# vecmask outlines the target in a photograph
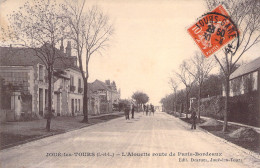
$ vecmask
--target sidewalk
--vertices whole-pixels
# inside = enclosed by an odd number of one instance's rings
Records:
[[[73,130],[78,129],[89,126],[95,124],[103,122],[116,118],[120,117],[124,115],[123,112],[116,112],[112,113],[108,113],[95,116],[89,116],[89,123],[82,123],[83,116],[70,117],[64,116],[54,117],[51,121],[51,131],[47,132],[45,128],[46,123],[46,119],[42,119],[24,122],[10,122],[0,123],[0,150],[21,144],[31,141],[54,135],[64,133]]]

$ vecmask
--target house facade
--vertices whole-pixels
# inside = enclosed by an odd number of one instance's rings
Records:
[[[7,109],[11,114],[6,114],[8,120],[18,120],[22,117],[27,115],[40,117],[44,117],[44,113],[46,112],[48,105],[48,81],[46,68],[41,59],[35,55],[35,50],[24,48],[0,47],[0,78],[3,82],[2,83],[1,90],[8,90],[5,94],[9,96],[5,103],[1,103],[1,109]],[[79,69],[77,65],[77,58],[72,56],[71,55],[71,46],[69,41],[66,50],[65,54],[62,49],[63,43],[61,49],[56,51],[59,55],[59,59],[57,59],[54,65],[53,85],[52,86],[53,91],[52,98],[52,104],[53,114],[57,116],[67,115],[70,116],[78,115],[82,114],[83,94],[83,80]]]
[[[78,115],[82,115],[83,113],[83,89],[84,85],[83,83],[83,79],[80,72],[80,71],[76,70],[78,69],[69,68],[65,70],[67,71],[66,72],[69,76],[70,77],[68,102],[70,112],[71,111],[72,116]]]

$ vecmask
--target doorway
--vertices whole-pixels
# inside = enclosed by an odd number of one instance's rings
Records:
[[[42,117],[43,115],[43,89],[41,88],[39,88],[39,113]]]
[[[71,99],[71,108],[72,116],[74,116],[74,99]]]

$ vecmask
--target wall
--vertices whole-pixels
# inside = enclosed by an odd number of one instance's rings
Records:
[[[231,121],[260,127],[260,104],[258,103],[260,98],[259,95],[259,91],[255,91],[249,93],[232,97],[230,97],[230,111],[228,115],[228,121]],[[225,97],[219,96],[215,97],[213,97],[202,99],[201,106],[201,115],[204,116],[211,117],[217,119],[223,120],[223,116],[225,104]]]

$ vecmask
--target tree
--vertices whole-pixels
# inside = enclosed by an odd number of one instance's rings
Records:
[[[180,110],[181,113],[183,109],[181,109],[182,107],[182,102],[186,101],[186,95],[185,90],[178,90],[176,94],[177,95],[173,94],[167,95],[163,98],[160,101],[160,102],[163,106],[164,110],[166,110],[166,112],[171,111],[174,107],[172,102],[175,101],[176,101],[176,111]]]
[[[221,0],[206,0],[209,9],[211,10],[217,6],[221,3],[225,5],[231,17],[233,22],[235,23],[236,27],[240,29],[240,35],[237,35],[237,38],[233,42],[223,49],[224,57],[220,58],[215,55],[214,56],[221,68],[224,75],[225,85],[225,104],[224,117],[223,132],[227,131],[228,116],[230,105],[229,101],[230,93],[230,84],[229,80],[230,76],[234,71],[237,63],[240,59],[247,51],[258,43],[259,43],[260,39],[260,0],[231,0],[227,1]]]
[[[202,98],[214,96],[221,95],[222,93],[222,84],[221,79],[219,75],[211,74],[213,75],[209,75],[209,76],[204,82],[203,88],[202,91]]]
[[[107,47],[113,33],[114,33],[114,28],[112,23],[111,25],[108,15],[104,14],[97,6],[94,6],[86,12],[83,11],[85,4],[85,0],[83,2],[77,1],[71,2],[73,1],[67,1],[66,5],[63,6],[64,11],[64,15],[67,19],[67,23],[70,28],[68,32],[68,38],[72,39],[74,43],[74,48],[76,51],[79,62],[79,66],[82,76],[84,82],[83,111],[84,117],[83,122],[88,122],[88,100],[87,96],[88,90],[89,66],[90,58],[97,53],[102,54],[101,51]],[[85,68],[83,62],[85,58]]]
[[[194,65],[192,66],[186,67],[188,72],[196,79],[198,86],[198,118],[200,121],[200,110],[201,94],[203,85],[205,80],[208,76],[209,72],[215,67],[215,64],[214,59],[209,58],[205,58],[202,54],[196,53],[195,54],[191,60],[191,65]]]
[[[175,111],[176,113],[177,109],[177,89],[179,85],[179,82],[177,78],[175,77],[177,76],[174,76],[170,78],[169,83],[174,92],[174,97],[173,104],[174,102],[173,111]]]
[[[141,106],[139,105],[143,105],[146,104],[149,100],[149,98],[147,94],[139,91],[136,91],[134,94],[133,92],[132,99],[134,99],[139,107]]]
[[[63,37],[65,27],[63,19],[60,15],[61,8],[55,1],[39,0],[35,0],[32,2],[26,2],[20,9],[9,16],[10,25],[6,30],[1,29],[4,33],[3,37],[6,38],[3,40],[11,40],[16,43],[19,47],[31,49],[35,52],[35,56],[37,56],[46,67],[48,75],[48,113],[46,116],[47,121],[46,126],[47,131],[50,131],[51,120],[52,114],[52,88],[53,76],[54,64],[56,60],[60,58],[59,54],[55,48],[56,44],[60,42]]]
[[[176,75],[179,79],[185,86],[186,98],[186,104],[185,102],[186,106],[185,110],[186,112],[186,118],[188,118],[188,114],[189,98],[191,91],[192,88],[196,81],[195,79],[188,70],[187,70],[189,66],[187,62],[187,61],[184,60],[180,66],[179,70],[181,71],[179,72],[174,73],[176,74]]]

